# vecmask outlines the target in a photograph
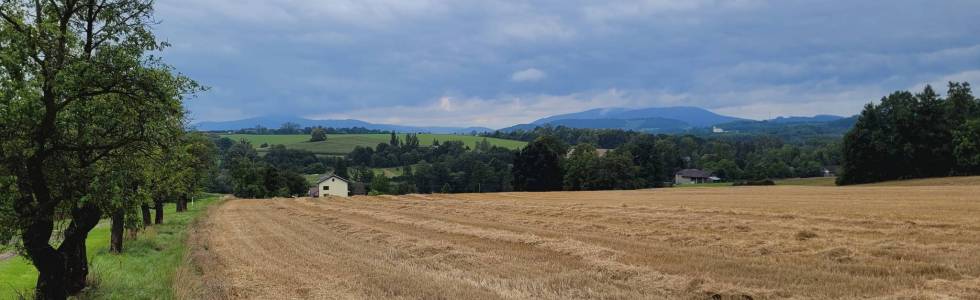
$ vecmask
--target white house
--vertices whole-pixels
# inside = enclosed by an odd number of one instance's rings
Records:
[[[712,132],[715,133],[725,133],[726,131],[722,128],[715,126],[712,127]]]
[[[333,174],[329,174],[320,178],[316,184],[315,191],[311,191],[311,197],[327,196],[328,195],[332,196],[347,197],[350,195],[350,183],[348,180]]]

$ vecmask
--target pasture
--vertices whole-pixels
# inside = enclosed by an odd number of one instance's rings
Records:
[[[787,299],[857,298],[966,299],[980,295],[980,185],[967,183],[945,185],[832,187],[804,186],[734,187],[625,191],[418,195],[312,199],[230,200],[215,208],[192,238],[194,265],[203,272],[204,298],[287,298],[560,299]]]
[[[390,138],[389,134],[329,134],[327,140],[322,142],[309,142],[310,135],[266,135],[244,134],[226,134],[221,136],[236,140],[244,139],[250,141],[257,150],[261,152],[267,149],[257,148],[264,143],[271,145],[280,144],[292,149],[301,149],[324,155],[344,155],[352,151],[356,146],[369,147],[374,147],[381,143],[388,143]],[[475,147],[476,142],[482,141],[483,137],[464,135],[440,134],[418,134],[420,144],[424,146],[432,145],[437,140],[441,142],[450,141],[461,141],[471,148]],[[527,142],[494,138],[486,138],[493,145],[513,149],[518,149],[524,146]],[[399,134],[399,139],[404,139],[404,134]]]

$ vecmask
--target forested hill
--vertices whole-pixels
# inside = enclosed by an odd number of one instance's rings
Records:
[[[520,124],[498,130],[507,133],[524,131],[529,133],[539,127],[564,127],[578,129],[615,129],[660,134],[688,134],[701,135],[714,134],[715,126],[730,133],[776,135],[791,140],[801,140],[816,136],[827,136],[840,137],[852,127],[857,119],[830,115],[819,115],[811,117],[790,116],[761,121],[751,120],[721,115],[702,108],[692,107],[660,107],[656,108],[633,109],[619,108],[602,108],[567,114],[557,115],[540,119],[528,124]]]
[[[722,124],[715,126],[725,131],[725,134],[760,134],[777,136],[788,142],[796,142],[803,141],[816,137],[829,137],[840,138],[852,128],[857,121],[857,116],[833,119],[816,117],[814,118],[801,118],[797,117],[789,118],[781,118],[763,121],[740,121]],[[711,128],[700,128],[689,132],[698,135],[706,135],[715,134]]]
[[[557,115],[537,120],[531,123],[536,125],[552,124],[560,120],[587,120],[610,119],[628,120],[643,119],[654,119],[654,118],[675,120],[686,123],[689,127],[703,127],[723,123],[741,120],[743,119],[718,114],[703,108],[693,107],[679,106],[677,107],[655,107],[634,109],[622,108],[601,108],[584,111],[576,113]]]
[[[412,126],[385,124],[377,124],[354,119],[334,120],[315,120],[296,117],[287,117],[265,116],[231,121],[209,122],[200,122],[192,124],[193,128],[200,131],[236,131],[244,129],[254,129],[258,130],[274,128],[279,128],[285,124],[295,124],[297,128],[312,127],[337,128],[362,128],[371,130],[422,133],[461,133],[482,132],[491,131],[491,129],[483,127],[460,127],[438,126]]]
[[[720,124],[710,127],[692,128],[680,128],[674,127],[673,130],[655,131],[635,130],[618,126],[591,128],[578,126],[577,120],[560,120],[555,124],[536,125],[530,124],[486,134],[485,136],[524,141],[531,141],[543,135],[567,136],[566,143],[577,144],[579,136],[584,136],[589,139],[593,139],[604,147],[615,147],[619,145],[610,141],[617,141],[622,142],[625,138],[619,137],[627,132],[684,135],[691,135],[703,137],[764,136],[772,136],[780,138],[784,142],[796,144],[806,142],[815,138],[828,139],[840,139],[852,128],[857,120],[856,116],[847,118],[824,116],[815,117],[789,117],[763,121],[754,121],[744,120]],[[725,131],[720,133],[712,131],[716,127]],[[619,125],[614,121],[606,121],[610,125]],[[662,122],[669,126],[671,122]]]

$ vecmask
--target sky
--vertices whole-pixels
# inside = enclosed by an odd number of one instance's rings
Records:
[[[178,70],[210,88],[185,104],[194,122],[234,120],[260,116],[296,116],[314,119],[353,119],[399,125],[505,127],[552,115],[603,107],[699,106],[722,114],[752,119],[823,114],[854,115],[865,105],[893,91],[919,89],[929,83],[944,91],[947,81],[980,82],[980,0],[905,1],[886,1],[636,0],[447,1],[425,0],[161,0],[156,2],[156,35],[172,45],[160,55]]]

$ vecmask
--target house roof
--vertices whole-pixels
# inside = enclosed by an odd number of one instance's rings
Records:
[[[711,173],[707,172],[697,169],[684,169],[677,172],[676,175],[684,177],[693,178],[708,178],[712,176]]]
[[[348,183],[349,185],[350,181],[342,177],[338,176],[334,174],[327,174],[322,176],[316,181],[316,184],[322,183],[328,179],[332,178],[336,178]]]

